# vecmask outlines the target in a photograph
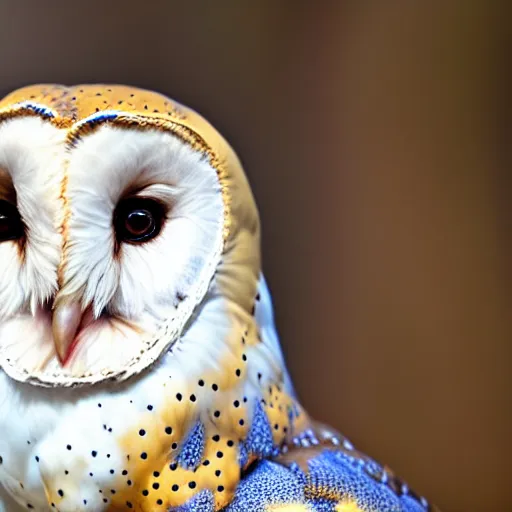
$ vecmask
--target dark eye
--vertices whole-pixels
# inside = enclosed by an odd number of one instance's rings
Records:
[[[4,200],[0,200],[0,242],[22,238],[24,231],[23,223],[16,207],[16,206],[9,202]]]
[[[123,200],[117,206],[114,216],[114,225],[118,241],[123,242],[139,243],[147,241],[157,236],[161,229],[165,216],[165,211],[163,206],[158,202],[152,199],[131,197]]]

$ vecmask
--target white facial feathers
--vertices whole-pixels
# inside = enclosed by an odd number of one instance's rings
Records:
[[[202,157],[170,134],[154,132],[129,131],[105,127],[82,141],[73,151],[68,168],[69,179],[66,192],[72,211],[69,224],[68,243],[64,256],[63,272],[66,280],[62,292],[66,295],[82,292],[84,306],[92,304],[96,317],[106,308],[112,313],[118,313],[131,320],[144,313],[145,304],[157,309],[161,300],[165,309],[180,295],[186,295],[188,287],[216,243],[222,224],[222,202],[216,173]],[[112,223],[115,207],[123,197],[128,195],[155,199],[166,205],[168,214],[160,235],[153,240],[139,245],[122,244],[116,257]]]
[[[19,244],[10,242],[0,243],[0,321],[22,311],[28,311],[35,313],[37,306],[42,304],[53,296],[57,288],[57,267],[60,259],[61,247],[61,238],[57,228],[61,222],[59,214],[59,199],[62,176],[62,163],[65,157],[64,136],[61,131],[37,118],[25,118],[6,122],[0,126],[0,175],[3,185],[0,189],[3,193],[0,199],[14,199],[27,231],[22,250]]]
[[[11,359],[31,373],[35,369],[42,381],[80,378],[97,373],[104,375],[123,371],[146,351],[150,350],[160,329],[169,327],[169,334],[179,332],[206,290],[222,251],[223,203],[217,174],[203,155],[192,149],[170,133],[104,126],[80,140],[72,147],[66,146],[65,133],[37,118],[22,118],[0,124],[0,168],[10,175],[19,212],[27,228],[24,246],[14,242],[0,242],[0,356]],[[141,244],[124,243],[116,238],[113,220],[119,202],[126,197],[147,198],[162,204],[166,213],[160,233],[154,238]],[[60,367],[48,341],[51,336],[41,305],[55,300],[79,301],[84,311],[84,328],[77,337],[75,353],[64,369]]]

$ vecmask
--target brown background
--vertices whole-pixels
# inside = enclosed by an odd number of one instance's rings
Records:
[[[511,406],[510,235],[510,77],[507,55],[512,48],[505,2],[445,2],[285,1],[90,1],[81,2],[0,0],[0,35],[1,93],[30,82],[122,82],[160,90],[202,112],[230,139],[244,161],[262,213],[264,266],[274,294],[279,325],[289,364],[301,397],[312,413],[340,429],[363,449],[392,466],[413,485],[447,511],[512,511],[510,458]]]

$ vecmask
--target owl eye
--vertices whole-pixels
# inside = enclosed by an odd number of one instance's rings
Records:
[[[117,207],[114,216],[114,225],[118,241],[134,243],[141,243],[149,240],[155,237],[159,234],[164,220],[165,214],[163,206],[158,202],[152,199],[132,197],[122,200]]]
[[[22,237],[24,232],[23,222],[22,221],[16,206],[9,202],[4,200],[0,200],[0,243],[4,241],[18,239]]]

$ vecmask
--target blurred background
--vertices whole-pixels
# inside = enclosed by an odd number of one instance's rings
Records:
[[[313,415],[344,432],[358,447],[390,465],[415,488],[447,512],[512,510],[510,458],[512,330],[511,257],[511,70],[512,28],[506,1],[406,2],[264,0],[252,1],[120,1],[54,2],[2,0],[0,6],[0,93],[34,82],[119,82],[159,90],[201,112],[229,139],[243,160],[262,215],[264,268],[274,295],[278,324],[290,369],[303,402]]]

